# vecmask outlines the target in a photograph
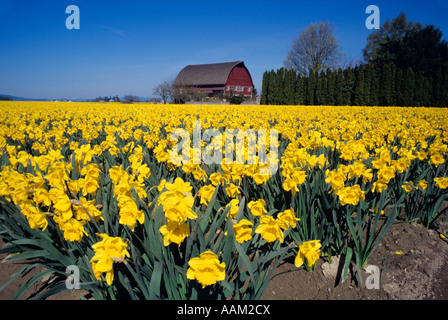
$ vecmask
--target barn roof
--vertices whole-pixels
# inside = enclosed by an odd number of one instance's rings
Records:
[[[211,64],[189,65],[182,69],[177,77],[175,81],[175,85],[189,85],[193,86],[206,85],[225,85],[228,77],[230,73],[235,66],[240,65],[244,66],[244,61],[233,61],[235,62],[215,63]]]

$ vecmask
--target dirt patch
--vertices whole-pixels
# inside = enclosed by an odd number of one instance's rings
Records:
[[[391,228],[370,258],[368,264],[378,267],[379,273],[379,289],[367,288],[367,281],[371,274],[361,269],[362,284],[354,267],[345,282],[339,282],[338,259],[334,257],[331,265],[326,259],[319,259],[313,272],[308,272],[303,269],[279,275],[272,280],[262,298],[266,300],[410,300],[428,300],[448,299],[448,241],[440,238],[439,233],[431,229],[426,229],[423,225],[396,222]],[[37,268],[26,275],[16,279],[0,293],[0,300],[8,300],[12,298],[19,288],[42,269]],[[20,263],[0,262],[0,287],[9,280],[12,275],[25,266]],[[53,300],[78,300],[81,296],[85,296],[87,292],[82,290],[65,291],[48,299]],[[46,281],[39,281],[23,294],[22,299],[29,299],[46,288]],[[439,230],[448,232],[448,219],[445,215],[438,220]],[[278,269],[277,274],[295,268],[291,261],[283,263]],[[0,261],[7,256],[1,253]],[[0,248],[4,245],[0,239]]]
[[[44,270],[42,267],[36,267],[24,275],[17,278],[1,291],[0,292],[0,300],[11,300],[19,289],[40,272]],[[27,265],[19,262],[5,262],[4,260],[9,254],[0,254],[0,287],[11,279],[12,276]],[[45,277],[35,283],[22,295],[21,300],[30,299],[43,292],[48,288],[48,281],[49,279]],[[86,295],[88,291],[82,290],[72,290],[70,291],[66,291],[49,297],[48,300],[79,300],[81,295]],[[3,248],[5,244],[0,237],[0,248]]]
[[[448,243],[445,239],[441,239],[438,232],[431,229],[426,229],[423,225],[396,222],[391,228],[383,240],[370,257],[368,264],[373,266],[372,270],[378,272],[379,283],[377,288],[370,281],[375,279],[374,274],[361,270],[362,284],[360,280],[355,267],[344,282],[339,281],[340,269],[337,257],[333,258],[332,264],[328,264],[327,260],[321,259],[317,262],[313,272],[308,272],[303,269],[279,275],[272,280],[262,299],[271,300],[352,300],[443,300],[448,299]],[[448,219],[444,217],[438,220],[440,230],[448,231]],[[295,268],[292,264],[287,262],[280,266],[277,272],[280,273]],[[366,285],[369,279],[369,289]]]

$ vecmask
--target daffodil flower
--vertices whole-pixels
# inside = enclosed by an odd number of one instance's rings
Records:
[[[225,279],[225,266],[226,266],[224,262],[220,263],[218,258],[216,254],[210,251],[207,251],[200,254],[200,257],[190,259],[188,263],[189,267],[186,275],[188,279],[192,280],[196,279],[202,286],[202,288],[212,285],[216,283]]]

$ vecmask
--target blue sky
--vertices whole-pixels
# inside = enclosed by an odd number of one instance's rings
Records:
[[[176,76],[185,65],[243,60],[252,75],[255,86],[260,93],[263,71],[281,67],[293,39],[312,22],[328,20],[334,24],[336,35],[345,54],[352,59],[360,59],[370,30],[365,27],[366,7],[371,4],[379,6],[381,23],[396,16],[403,10],[410,20],[434,25],[442,30],[446,39],[448,34],[448,0],[410,1],[398,0],[392,1],[372,0],[328,1],[319,0],[309,1],[247,1],[155,1],[133,0],[120,1],[86,0],[0,0],[0,93],[32,98],[51,98],[90,99],[98,96],[130,94],[149,97],[158,83]],[[65,12],[68,5],[77,5],[80,11],[80,30],[68,30],[64,24],[69,16]]]

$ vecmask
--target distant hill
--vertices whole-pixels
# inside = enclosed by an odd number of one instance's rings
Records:
[[[140,102],[144,102],[149,101],[154,99],[158,99],[157,98],[151,97],[133,96],[137,98],[138,98]],[[123,97],[119,97],[120,101],[126,101],[126,100],[125,96],[121,96]],[[89,101],[92,101],[96,99],[94,99],[89,99]],[[78,101],[76,100],[71,100],[74,101]]]
[[[149,100],[156,99],[153,97],[144,97],[138,96],[136,97],[140,100],[138,101],[145,102]],[[121,102],[122,101],[125,101],[125,97],[120,97]]]
[[[79,99],[59,98],[50,99],[46,98],[46,99],[42,98],[36,99],[38,98],[27,98],[10,95],[6,94],[1,94],[0,92],[0,97],[3,97],[12,98],[13,101],[51,101],[56,100],[61,101],[65,100],[67,101],[69,100],[75,102],[81,102],[92,101],[96,98],[86,99]],[[141,102],[145,102],[149,100],[154,99],[154,97],[145,97],[137,96],[137,97]],[[120,97],[120,101],[125,101],[125,97]]]
[[[26,98],[15,96],[10,95],[6,94],[0,94],[0,97],[3,97],[12,98],[12,100],[17,101],[50,101],[50,99],[40,99]]]

